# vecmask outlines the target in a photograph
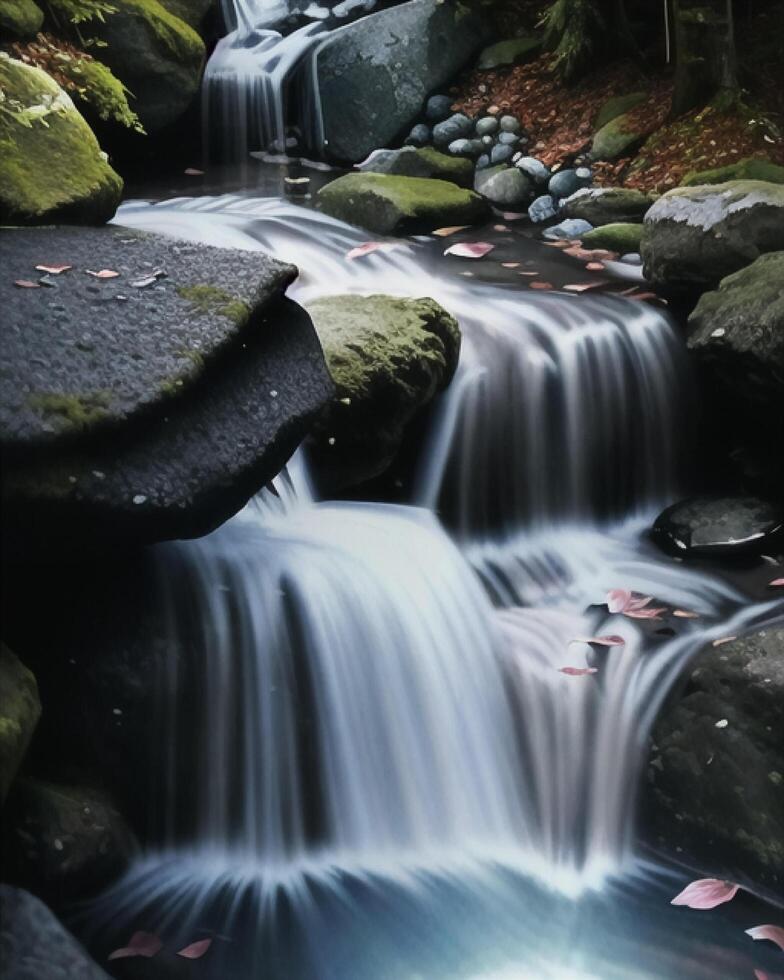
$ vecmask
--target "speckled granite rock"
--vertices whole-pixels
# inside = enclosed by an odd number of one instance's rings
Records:
[[[741,555],[757,555],[776,548],[781,542],[784,529],[784,507],[751,497],[705,498],[698,497],[682,501],[669,507],[656,518],[652,534],[654,539],[664,550],[682,557],[731,557]]]
[[[281,296],[297,269],[254,253],[197,246],[117,228],[89,229],[12,230],[0,235],[0,259],[8,276],[0,286],[6,316],[0,389],[6,530],[21,541],[69,540],[141,542],[202,534],[227,518],[282,467],[333,390],[315,333],[305,312]],[[75,268],[51,279],[55,288],[16,288],[14,279],[38,279],[38,264],[70,263]],[[95,279],[84,269],[119,271],[119,278]],[[167,276],[139,287],[157,269]]]

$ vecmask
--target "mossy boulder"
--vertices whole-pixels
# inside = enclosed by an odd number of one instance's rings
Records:
[[[456,320],[432,299],[406,299],[383,295],[363,296],[343,295],[320,299],[308,305],[336,390],[335,399],[310,442],[311,455],[324,484],[333,490],[382,473],[398,451],[407,423],[453,378],[460,351],[460,333]]]
[[[704,873],[781,896],[784,879],[784,678],[784,628],[778,624],[735,639],[717,649],[709,644],[689,665],[659,719],[654,732],[643,807],[645,841],[668,856],[700,868]]]
[[[205,55],[204,43],[195,30],[156,0],[112,0],[117,10],[100,21],[90,21],[90,32],[106,43],[100,52],[100,58],[134,94],[132,105],[148,134],[156,132],[173,122],[187,109],[198,92]]]
[[[319,191],[316,202],[318,208],[331,216],[378,234],[404,234],[430,231],[441,225],[468,225],[479,221],[489,214],[489,206],[477,193],[442,180],[368,173],[346,175],[330,183]]]
[[[487,70],[525,63],[538,56],[542,49],[542,38],[534,35],[512,38],[498,42],[483,49],[479,55],[477,67],[482,70]]]
[[[196,30],[200,27],[210,9],[215,5],[213,0],[160,0],[162,6],[170,13]]]
[[[773,417],[778,413],[784,413],[784,251],[761,255],[753,263],[722,280],[717,290],[704,293],[690,317],[688,345],[701,366],[732,396],[756,403]]]
[[[0,118],[0,224],[40,224],[61,221],[97,225],[112,217],[120,200],[123,185],[121,179],[108,164],[91,130],[74,106],[70,98],[50,76],[40,69],[0,54],[0,89],[5,97]]]
[[[611,98],[604,103],[598,113],[595,122],[595,130],[600,130],[611,121],[624,114],[629,112],[647,98],[645,92],[635,92],[624,95],[618,96]]]
[[[739,179],[760,180],[773,183],[784,184],[784,167],[763,159],[753,158],[746,158],[740,161],[719,168],[685,174],[680,186],[695,186],[717,184]]]
[[[26,40],[32,39],[40,31],[43,24],[44,17],[43,10],[32,0],[1,0],[0,5],[0,38],[7,36],[15,39]]]
[[[594,229],[581,236],[582,241],[585,246],[591,248],[602,248],[623,254],[639,252],[643,226],[639,223],[613,222]]]
[[[677,188],[661,196],[645,215],[641,250],[646,278],[654,284],[674,293],[696,292],[717,285],[720,280],[752,262],[763,253],[784,250],[784,186],[770,182],[739,180],[717,185]]]
[[[470,187],[473,180],[474,167],[471,160],[442,153],[432,147],[421,147],[405,146],[399,149],[383,149],[376,151],[357,168],[364,173],[376,173],[445,180],[463,187]]]
[[[622,113],[616,116],[599,128],[594,135],[591,150],[591,155],[594,160],[605,161],[614,161],[635,152],[643,142],[650,131],[650,127],[631,110]]]
[[[577,191],[565,200],[562,205],[563,214],[569,218],[585,220],[596,226],[614,223],[642,222],[644,216],[653,203],[655,198],[638,190],[630,188],[601,188],[584,188]]]
[[[41,710],[36,681],[33,675],[22,663],[15,654],[4,645],[0,643],[0,806],[4,801],[24,756],[40,716]]]

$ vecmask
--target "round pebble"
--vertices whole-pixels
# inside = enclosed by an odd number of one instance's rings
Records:
[[[519,143],[520,137],[514,133],[506,131],[502,131],[498,137],[498,142],[504,145],[515,145]]]
[[[515,152],[511,146],[502,144],[498,144],[491,149],[490,160],[493,165],[510,161]]]
[[[432,135],[430,127],[423,123],[414,126],[405,141],[406,145],[421,147],[428,145],[431,141]]]
[[[499,123],[497,119],[491,116],[486,116],[478,120],[475,127],[477,135],[481,137],[492,135],[498,131],[499,127]]]
[[[500,120],[500,127],[502,131],[512,133],[519,134],[523,128],[520,123],[514,116],[508,115],[503,115]]]
[[[427,100],[425,114],[427,119],[434,123],[440,122],[448,118],[452,113],[452,101],[451,97],[444,95],[434,95]]]

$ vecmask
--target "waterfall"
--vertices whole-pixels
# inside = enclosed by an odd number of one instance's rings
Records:
[[[186,939],[199,927],[225,941],[209,968],[214,978],[479,978],[706,978],[728,974],[718,927],[701,960],[676,951],[692,940],[660,911],[650,922],[638,888],[668,890],[667,878],[640,862],[634,847],[635,796],[655,715],[676,675],[700,646],[763,621],[770,609],[744,606],[741,593],[708,573],[672,563],[640,538],[651,513],[677,492],[681,435],[688,436],[688,376],[681,347],[665,314],[623,299],[534,295],[450,277],[421,242],[390,242],[392,249],[347,263],[345,253],[365,240],[357,229],[285,202],[229,197],[121,207],[119,224],[274,253],[302,269],[290,294],[304,305],[324,293],[379,291],[435,297],[459,319],[465,340],[457,376],[433,413],[411,505],[321,502],[312,498],[302,452],[279,479],[223,527],[200,540],[157,549],[174,644],[189,655],[168,666],[160,691],[166,757],[161,772],[167,822],[159,844],[92,913],[108,930],[123,922]],[[700,615],[678,623],[677,635],[644,632],[634,620],[608,614],[605,593],[623,586]],[[587,639],[609,633],[623,637],[623,646],[596,648]],[[562,667],[594,668],[596,673],[570,677]],[[564,929],[575,934],[575,948],[564,948]]]

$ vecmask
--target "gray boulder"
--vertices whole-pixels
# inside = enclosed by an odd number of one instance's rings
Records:
[[[718,647],[708,646],[687,667],[682,683],[669,700],[655,727],[642,809],[644,840],[668,856],[700,868],[705,876],[716,876],[780,897],[784,886],[784,643],[784,629],[780,623],[740,637]]]
[[[109,976],[91,960],[85,950],[59,922],[43,902],[26,891],[0,884],[0,958],[3,980],[103,980],[109,980]]]
[[[5,644],[0,643],[0,808],[3,803],[23,759],[40,716],[41,708],[35,677]]]
[[[503,208],[518,207],[523,205],[529,201],[532,195],[532,183],[524,173],[516,168],[494,167],[478,172],[475,177],[475,189],[494,205]]]
[[[385,149],[376,151],[357,168],[364,173],[377,173],[445,180],[464,187],[470,187],[473,180],[473,168],[469,159],[457,158],[440,152],[431,146],[422,148],[409,146],[398,149]]]
[[[64,228],[8,230],[0,240],[0,255],[8,275],[1,286],[6,328],[0,387],[0,416],[5,464],[1,481],[7,533],[23,547],[51,547],[59,541],[112,545],[120,540],[140,542],[201,535],[225,520],[282,467],[332,392],[318,340],[305,313],[281,296],[297,269],[256,253],[210,248],[112,227],[89,229]],[[13,280],[35,278],[42,255],[51,263],[67,263],[74,268],[52,279],[54,288],[16,289]],[[115,278],[96,278],[84,272],[97,266],[119,273]]]
[[[665,550],[681,557],[693,558],[708,557],[735,557],[770,553],[784,542],[784,507],[752,497],[707,498],[697,497],[679,502],[667,508],[656,518],[651,537]]]
[[[641,248],[646,277],[652,284],[664,286],[673,291],[695,291],[716,285],[723,278],[754,261],[762,253],[784,250],[784,186],[765,182],[740,180],[718,185],[678,188],[664,194],[646,213]]]
[[[421,112],[428,94],[448,83],[484,43],[489,27],[485,17],[464,7],[434,0],[411,0],[405,3],[369,16],[331,32],[315,53],[325,132],[330,154],[339,161],[357,162],[365,158],[374,148],[390,144]]]
[[[654,198],[638,190],[628,188],[581,188],[561,203],[566,217],[583,219],[595,226],[614,223],[642,222],[644,215],[654,202]]]

